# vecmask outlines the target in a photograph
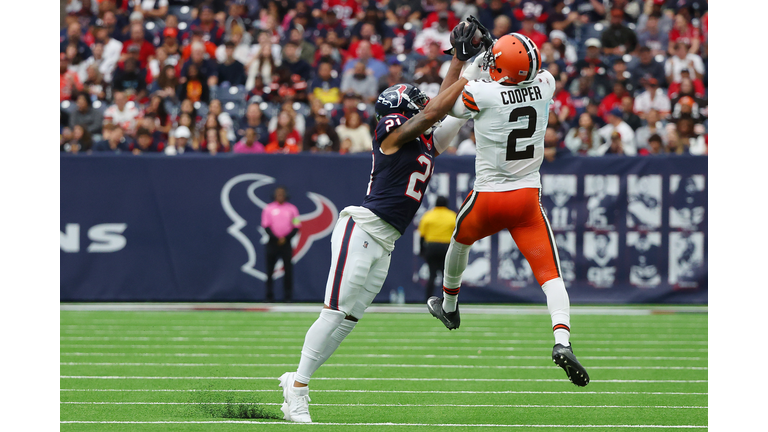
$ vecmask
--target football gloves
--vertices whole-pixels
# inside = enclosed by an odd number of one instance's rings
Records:
[[[450,37],[452,48],[443,52],[451,55],[455,54],[458,59],[462,61],[466,61],[478,54],[484,49],[488,49],[493,43],[490,33],[474,16],[470,16],[467,20],[468,24],[464,22],[460,22],[452,31]],[[481,43],[475,46],[472,42],[478,29],[481,34]]]

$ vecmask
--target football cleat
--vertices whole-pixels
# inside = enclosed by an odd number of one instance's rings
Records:
[[[433,316],[441,321],[449,330],[458,329],[460,325],[460,317],[458,303],[455,312],[445,312],[442,307],[442,303],[443,299],[432,295],[427,302],[428,309]]]
[[[310,399],[308,395],[298,395],[294,390],[293,384],[295,380],[295,372],[289,372],[284,374],[279,378],[280,385],[283,389],[284,401],[280,409],[284,414],[284,419],[289,421],[305,423],[312,423],[308,408],[308,403]]]
[[[589,382],[589,375],[585,369],[576,358],[572,350],[571,346],[565,346],[561,344],[556,344],[553,349],[552,358],[554,363],[561,367],[566,373],[570,381],[577,386],[586,386]]]

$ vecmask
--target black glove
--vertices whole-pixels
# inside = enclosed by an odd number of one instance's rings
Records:
[[[460,22],[453,30],[450,36],[450,41],[453,48],[444,52],[447,54],[455,54],[458,59],[462,61],[466,61],[478,54],[483,49],[483,44],[473,45],[472,40],[474,39],[475,33],[478,29],[477,24],[471,22],[468,24],[464,22]]]
[[[477,30],[481,31],[481,42],[483,46],[484,46],[486,50],[490,49],[493,44],[493,38],[490,32],[480,23],[478,19],[471,15],[467,19],[468,22],[473,23],[477,26]]]

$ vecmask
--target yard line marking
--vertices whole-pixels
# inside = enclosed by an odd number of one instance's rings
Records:
[[[313,393],[378,393],[411,394],[577,394],[600,395],[684,395],[707,396],[708,392],[630,392],[608,391],[596,392],[598,391],[470,391],[466,390],[462,391],[411,390],[379,390],[313,389]],[[282,389],[223,389],[219,390],[209,389],[60,389],[60,392],[198,392],[253,393],[261,393],[278,392],[282,393]]]
[[[527,425],[523,424],[513,425],[487,424],[436,424],[414,423],[325,423],[318,422],[308,423],[297,423],[281,421],[261,421],[239,420],[201,421],[76,421],[61,421],[62,424],[247,424],[270,425],[299,425],[322,426],[330,425],[337,426],[406,426],[411,427],[416,426],[439,427],[494,427],[517,428],[638,428],[642,429],[655,428],[708,428],[708,426],[686,425],[553,425],[537,424]]]
[[[123,341],[155,341],[180,342],[196,340],[214,342],[283,342],[304,340],[304,336],[293,338],[245,338],[235,337],[231,338],[223,337],[199,337],[195,338],[189,337],[132,337],[128,336],[122,337],[98,336],[62,336],[59,340],[104,341],[116,340]],[[704,340],[690,341],[658,341],[620,340],[612,341],[586,340],[580,342],[580,345],[599,344],[635,344],[658,345],[674,345],[682,343],[697,345],[707,345],[708,341]],[[446,340],[412,339],[393,339],[351,339],[346,341],[348,346],[352,343],[358,342],[373,343],[383,342],[416,343],[422,344],[427,343],[445,344]],[[543,344],[552,345],[551,340],[535,339],[528,339],[524,340],[511,340],[483,341],[483,343],[494,342],[501,344]],[[477,339],[453,339],[449,342],[453,344],[462,343],[477,343]]]
[[[660,409],[708,409],[708,406],[656,406],[634,405],[625,406],[621,405],[538,405],[524,404],[512,405],[472,404],[331,404],[313,403],[312,406],[342,407],[469,407],[473,408],[482,407],[505,408],[612,408],[638,408],[643,409],[647,408]],[[248,405],[271,406],[279,406],[283,403],[236,402],[90,402],[66,401],[59,404],[96,405]]]
[[[256,357],[281,358],[295,358],[297,354],[262,354],[244,353],[240,354],[230,353],[180,353],[176,352],[166,353],[140,352],[122,352],[114,353],[92,352],[59,353],[63,356],[131,357],[129,356],[148,357]],[[445,355],[391,354],[334,354],[334,357],[391,358],[423,358],[446,359],[509,359],[534,360],[549,359],[549,356],[493,356],[471,355]],[[654,357],[612,356],[579,356],[583,360],[650,360],[679,361],[706,361],[708,358],[698,357]]]
[[[206,330],[135,330],[117,329],[113,330],[71,329],[65,329],[60,332],[69,334],[84,333],[99,335],[129,335],[133,334],[148,335],[174,335],[185,336],[214,335],[223,333],[249,336],[291,336],[304,337],[307,329],[297,329],[297,331],[267,331],[245,330],[232,330],[226,329],[218,331]],[[676,338],[680,342],[690,342],[690,335],[679,333],[629,333],[623,332],[621,333],[578,333],[579,338],[608,338],[632,336],[640,338],[662,338],[667,339]],[[468,330],[475,338],[488,337],[520,337],[531,336],[531,332],[501,332]],[[368,331],[362,331],[354,334],[358,337],[371,336],[385,336],[382,332]],[[424,331],[417,334],[427,336],[442,336],[445,332],[439,331]],[[707,334],[702,332],[701,336],[706,340]],[[392,339],[398,340],[395,334]],[[536,328],[541,329],[541,325]]]
[[[288,350],[295,351],[304,345],[262,346],[211,345],[139,345],[133,344],[129,345],[109,344],[60,344],[60,348],[85,348],[114,349],[118,348],[129,349],[165,349],[174,348],[199,349],[252,350],[256,351],[277,350]],[[408,346],[407,350],[448,350],[452,351],[461,350],[511,351],[539,351],[539,348],[499,347],[492,347],[484,346],[480,347],[444,346],[429,347],[413,346]],[[708,348],[593,348],[589,348],[590,351],[607,352],[708,352]],[[378,346],[354,346],[358,350],[393,350],[402,351],[404,346],[394,346],[380,345]]]
[[[359,378],[349,377],[338,378],[328,377],[314,377],[313,380],[344,381],[434,381],[459,382],[563,382],[563,379],[499,379],[477,378],[381,378],[363,377]],[[60,376],[60,379],[137,379],[144,380],[155,379],[178,380],[277,380],[277,377],[170,377],[148,376]],[[709,380],[601,380],[597,379],[590,382],[613,383],[707,383]]]
[[[168,367],[294,367],[296,363],[281,363],[273,364],[269,363],[259,364],[196,363],[106,363],[84,362],[61,362],[59,366],[107,366]],[[422,365],[402,364],[359,364],[327,363],[323,366],[330,367],[362,367],[371,368],[375,367],[398,368],[438,368],[461,369],[552,369],[554,366],[520,365],[448,365],[442,364],[436,365],[426,364]],[[708,367],[679,366],[590,366],[590,369],[617,370],[633,369],[650,370],[708,370]]]

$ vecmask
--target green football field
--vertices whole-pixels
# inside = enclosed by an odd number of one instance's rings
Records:
[[[280,407],[282,395],[277,378],[286,371],[295,371],[306,331],[318,316],[318,312],[290,313],[227,311],[60,311],[60,415],[62,431],[380,431],[434,430],[469,431],[496,430],[577,430],[604,431],[706,429],[708,422],[708,350],[706,313],[593,314],[573,312],[571,321],[573,350],[590,374],[591,383],[584,388],[574,386],[550,358],[553,340],[548,313],[462,313],[461,329],[450,332],[426,312],[422,313],[369,313],[312,379],[310,411],[314,424],[304,425],[283,422]]]

